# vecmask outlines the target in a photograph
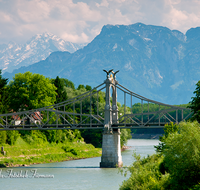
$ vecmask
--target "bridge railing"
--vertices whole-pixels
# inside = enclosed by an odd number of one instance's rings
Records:
[[[105,82],[89,91],[60,103],[45,107],[32,110],[24,111],[20,111],[15,113],[1,114],[0,117],[0,130],[31,130],[36,129],[40,130],[55,129],[77,129],[104,128],[104,108],[105,104],[100,106],[99,97],[99,93],[106,88]],[[161,127],[165,124],[171,122],[178,123],[190,117],[192,113],[190,109],[166,104],[149,99],[148,99],[133,92],[124,87],[117,82],[111,84],[119,90],[124,94],[124,113],[122,114],[118,112],[118,119],[111,124],[112,128],[117,128],[122,126],[127,127],[150,127],[154,126]],[[134,98],[141,102],[139,111],[135,112],[134,107],[132,100]],[[129,110],[126,104],[127,99],[126,96],[130,96],[130,100],[131,104]],[[156,110],[150,112],[149,107],[152,105],[156,105]],[[112,114],[117,114],[116,109],[115,112],[112,112]]]
[[[136,127],[154,127],[152,126],[159,127],[163,127],[166,123],[175,122],[173,123],[178,123],[187,119],[192,115],[191,109],[183,107],[175,106],[166,104],[146,98],[135,93],[129,90],[118,83],[115,85],[117,89],[124,93],[124,111],[123,115],[119,115],[119,116],[118,120],[114,123],[111,125],[114,127],[120,126],[131,127],[135,128]],[[137,108],[137,113],[134,112],[134,106],[132,102],[132,98],[136,98],[140,102],[140,107],[139,111]],[[131,104],[128,110],[126,104],[127,99],[126,95],[130,96],[130,100]],[[153,111],[150,111],[149,107],[153,107],[157,109]]]
[[[37,109],[25,111],[22,111],[14,113],[2,114],[0,116],[0,130],[33,130],[62,129],[79,129],[84,128],[84,129],[93,127],[98,128],[103,128],[104,123],[104,119],[102,113],[104,111],[99,109],[99,93],[105,88],[105,84],[103,83],[89,91],[86,92],[76,97],[57,104]],[[83,107],[86,106],[86,108]]]

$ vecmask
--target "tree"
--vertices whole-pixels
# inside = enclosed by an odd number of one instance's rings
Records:
[[[56,87],[50,82],[49,78],[45,78],[43,75],[37,74],[33,74],[30,72],[23,73],[25,74],[20,73],[16,74],[12,81],[9,83],[10,89],[9,88],[10,98],[10,108],[14,111],[25,110],[29,110],[47,106],[54,104],[56,100]]]
[[[193,113],[193,115],[192,119],[195,120],[197,120],[200,124],[200,81],[198,81],[196,85],[196,88],[194,92],[193,92],[195,95],[195,97],[192,97],[192,101],[191,101],[189,106],[188,107],[192,109]]]
[[[20,133],[18,131],[14,130],[10,130],[6,131],[7,136],[6,141],[6,143],[8,143],[10,145],[14,145],[17,139],[20,135]]]
[[[7,131],[0,131],[0,145],[7,143],[6,142],[7,137],[6,132]]]
[[[82,84],[80,84],[77,89],[77,90],[84,89],[85,89],[84,85]]]
[[[87,87],[85,87],[87,91],[93,90],[92,89],[92,87],[88,85],[85,86]]]
[[[0,69],[0,113],[4,113],[8,111],[8,98],[9,92],[8,94],[8,89],[7,85],[8,79],[2,78],[1,71]]]
[[[72,90],[75,90],[75,86],[73,82],[69,80],[64,78],[60,78],[61,82],[62,80],[64,84],[64,86],[74,89]]]
[[[169,123],[165,124],[164,129],[164,135],[159,137],[159,141],[160,141],[158,146],[153,146],[155,147],[157,152],[163,153],[163,151],[165,147],[165,141],[169,135],[173,134],[179,131],[179,125],[178,125],[175,123],[171,122],[168,124]]]
[[[64,89],[64,81],[62,80],[57,76],[53,83],[57,89],[56,92],[57,93],[56,98],[56,103],[58,103],[66,100],[67,98],[67,94],[65,90]]]
[[[131,133],[131,129],[121,129],[120,131],[121,133],[120,138],[121,148],[123,148],[123,146],[127,144],[129,138],[130,140],[132,138]]]
[[[200,127],[199,123],[196,121],[192,123],[188,122],[181,122],[179,125],[179,131],[174,133],[169,134],[167,138],[165,140],[165,147],[163,151],[164,158],[163,162],[166,169],[167,167],[167,172],[169,172],[170,176],[170,183],[168,188],[166,189],[190,189],[192,186],[200,183],[200,131],[199,127]]]
[[[0,69],[0,90],[2,90],[4,88],[8,81],[8,79],[2,78],[1,72],[2,72]]]

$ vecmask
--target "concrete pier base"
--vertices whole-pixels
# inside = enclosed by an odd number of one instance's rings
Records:
[[[102,151],[102,155],[100,165],[101,168],[112,168],[121,167],[122,165],[121,147],[120,146],[120,131],[118,130],[119,131],[109,132],[104,132],[103,134]]]

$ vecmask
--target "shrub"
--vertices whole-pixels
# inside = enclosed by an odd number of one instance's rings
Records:
[[[120,190],[131,190],[129,189],[136,190],[145,190],[149,189],[154,190],[162,190],[166,189],[164,188],[169,176],[167,175],[162,175],[160,171],[159,170],[159,166],[162,161],[163,157],[161,155],[157,154],[155,154],[146,158],[141,159],[139,155],[138,157],[136,154],[134,156],[136,160],[131,167],[128,168],[128,171],[131,172],[131,176],[128,180],[124,181],[123,182],[122,187],[121,185]]]
[[[179,124],[179,132],[176,132],[169,135],[165,141],[165,147],[163,152],[164,156],[164,164],[165,166],[168,170],[170,174],[170,183],[169,188],[172,189],[188,189],[194,185],[198,184],[200,181],[200,126],[198,122],[189,123],[191,122],[183,122]]]
[[[0,143],[1,145],[6,143],[7,136],[6,131],[0,131]]]
[[[7,136],[6,143],[11,144],[9,145],[14,145],[17,139],[20,135],[20,133],[18,131],[14,130],[8,130],[10,131],[6,131]]]

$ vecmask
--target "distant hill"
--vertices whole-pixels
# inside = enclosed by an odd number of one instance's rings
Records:
[[[48,33],[42,33],[44,34],[39,34],[34,36],[28,41],[24,44],[17,44],[13,42],[11,42],[7,44],[1,44],[0,47],[0,68],[3,72],[11,72],[15,69],[17,69],[21,67],[22,66],[27,66],[42,60],[46,59],[52,52],[59,51],[67,51],[71,53],[72,53],[86,45],[87,44],[79,44],[68,42],[60,38],[55,35]]]
[[[194,28],[188,30],[185,35],[179,31],[160,26],[146,25],[141,23],[137,23],[132,25],[107,25],[103,27],[101,33],[90,43],[82,49],[80,49],[73,53],[65,52],[54,52],[44,60],[28,66],[19,68],[11,73],[6,73],[2,76],[12,79],[15,73],[30,71],[34,73],[39,73],[52,78],[57,76],[66,78],[72,81],[76,84],[87,84],[93,87],[103,82],[106,76],[102,69],[109,69],[120,70],[116,77],[119,83],[139,94],[148,98],[170,104],[179,104],[188,103],[191,99],[192,94],[195,89],[195,85],[200,78],[200,65],[199,61],[200,51],[200,27]]]

